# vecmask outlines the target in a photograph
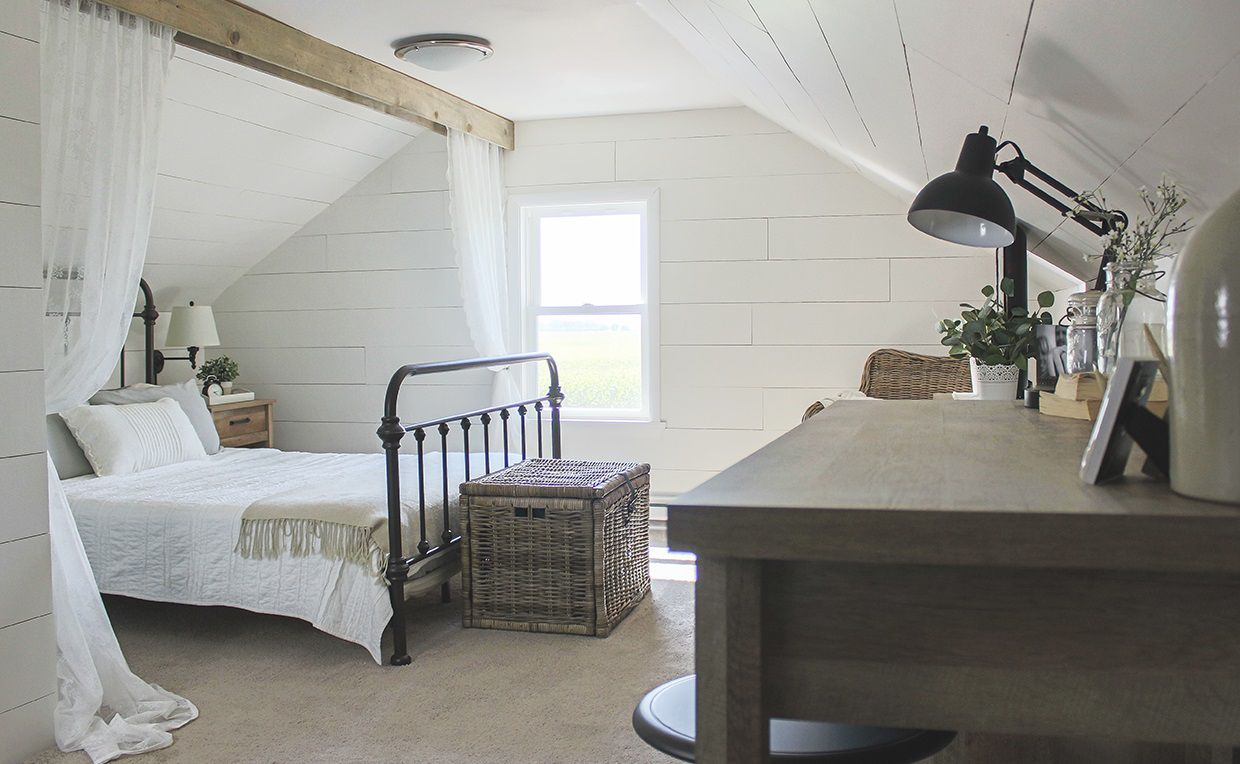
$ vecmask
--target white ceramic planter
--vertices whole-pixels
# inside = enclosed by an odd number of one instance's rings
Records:
[[[230,394],[232,391],[234,383],[231,380],[226,382],[222,382],[220,383],[222,390],[224,394]]]
[[[1174,491],[1195,498],[1240,504],[1240,381],[1240,192],[1235,193],[1201,223],[1177,259],[1168,290],[1168,348],[1171,373],[1169,409],[1171,486]]]
[[[971,377],[974,396],[975,400],[1016,400],[1020,371],[1016,365],[987,365],[979,363],[975,358],[970,358]]]

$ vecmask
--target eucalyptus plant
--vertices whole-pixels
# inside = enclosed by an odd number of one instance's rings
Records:
[[[230,382],[235,380],[239,373],[238,364],[227,356],[220,356],[204,361],[196,376],[204,382],[209,378],[213,377],[220,382]]]
[[[1023,370],[1027,370],[1027,359],[1036,353],[1036,326],[1052,324],[1052,316],[1045,310],[1054,304],[1054,295],[1047,290],[1037,296],[1038,310],[1031,312],[1024,305],[1009,306],[1013,299],[1014,283],[1010,278],[1001,279],[998,292],[991,284],[980,289],[985,299],[980,307],[961,302],[962,311],[960,319],[945,319],[939,322],[938,331],[944,335],[941,344],[948,347],[948,355],[954,358],[975,358],[980,365],[1014,365]]]

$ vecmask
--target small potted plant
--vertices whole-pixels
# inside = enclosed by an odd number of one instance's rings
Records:
[[[197,373],[198,379],[205,382],[212,377],[219,382],[225,394],[231,393],[234,381],[239,373],[238,364],[227,356],[218,356],[205,361]]]
[[[1037,299],[1039,310],[1032,313],[1024,306],[1007,307],[1012,298],[1014,287],[1011,279],[1002,279],[998,293],[990,284],[980,290],[985,299],[981,307],[964,304],[960,320],[943,319],[937,328],[943,336],[942,344],[948,347],[948,354],[954,358],[969,358],[974,396],[980,400],[1012,400],[1017,398],[1019,374],[1028,367],[1028,359],[1036,353],[1036,326],[1052,323],[1051,315],[1043,309],[1053,306],[1055,296],[1049,291],[1042,292]]]

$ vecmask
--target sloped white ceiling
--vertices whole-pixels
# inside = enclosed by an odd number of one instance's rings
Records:
[[[159,150],[159,168],[151,237],[145,272],[162,310],[192,300],[208,305],[221,291],[423,130],[415,125],[186,48],[179,48],[172,62]]]
[[[1001,139],[1016,140],[1030,160],[1077,190],[1101,189],[1113,206],[1137,213],[1136,186],[1156,184],[1164,171],[1176,179],[1192,200],[1189,212],[1200,217],[1240,184],[1240,2],[1233,0],[891,0],[640,0],[641,5],[706,65],[731,79],[745,103],[910,198],[928,179],[953,168],[963,137],[985,123]],[[1022,190],[1008,185],[1019,216],[1036,230],[1031,245],[1047,259],[1083,278],[1096,269],[1085,257],[1098,251],[1097,239]]]

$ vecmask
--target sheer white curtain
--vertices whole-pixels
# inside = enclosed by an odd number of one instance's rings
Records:
[[[42,195],[45,326],[46,411],[52,414],[86,401],[108,378],[124,342],[147,249],[154,190],[158,136],[168,66],[174,49],[173,30],[88,0],[44,0],[43,7],[41,74],[43,153]],[[57,648],[58,701],[55,714],[56,741],[62,750],[84,750],[95,763],[171,745],[170,731],[196,718],[198,710],[187,700],[140,679],[130,671],[112,629],[58,477],[49,458],[49,519]]]
[[[505,194],[503,167],[503,150],[496,145],[472,135],[449,128],[448,135],[450,212],[455,255],[462,287],[465,316],[476,350],[483,356],[506,355],[512,353],[504,218]],[[518,387],[511,369],[497,369],[493,389],[493,400],[496,404],[511,402],[519,398]]]

